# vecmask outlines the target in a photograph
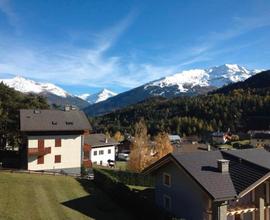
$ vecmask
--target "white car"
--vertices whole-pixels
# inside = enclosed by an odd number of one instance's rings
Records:
[[[129,153],[131,152],[127,151],[123,151],[118,154],[118,158],[119,160],[123,160],[128,161],[129,159]]]

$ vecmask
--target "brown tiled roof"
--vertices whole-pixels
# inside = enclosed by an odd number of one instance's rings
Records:
[[[95,147],[108,146],[120,144],[113,138],[109,137],[106,138],[106,135],[101,133],[97,133],[95,134],[90,134],[86,136],[85,137],[85,142],[86,144],[90,144],[92,146],[90,147]],[[107,143],[106,141],[107,138]]]
[[[65,111],[61,110],[28,110],[22,109],[24,110],[20,110],[20,130],[24,132],[47,131],[75,131],[92,130],[88,120],[86,116],[82,111],[76,110]]]
[[[215,200],[225,200],[240,197],[242,193],[249,189],[253,185],[265,177],[270,175],[270,153],[262,149],[248,149],[246,150],[216,151],[204,152],[200,152],[181,154],[174,153],[168,155],[146,169],[144,173],[149,173],[154,172],[161,162],[165,160],[174,161],[180,165],[198,184],[200,186]],[[229,173],[222,173],[218,171],[217,160],[225,159],[230,161],[229,166]]]

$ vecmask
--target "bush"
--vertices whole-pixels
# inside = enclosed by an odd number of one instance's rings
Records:
[[[154,204],[154,201],[150,201],[143,193],[134,191],[128,187],[117,178],[110,174],[114,172],[109,172],[106,170],[98,169],[94,169],[94,174],[95,178],[94,179],[95,183],[111,196],[111,197],[123,207],[128,209],[134,213],[138,219],[165,219],[165,214],[158,209]]]
[[[154,185],[154,181],[153,177],[149,176],[145,176],[139,173],[130,172],[126,171],[122,171],[105,169],[104,168],[103,172],[107,173],[111,176],[117,179],[118,181],[123,183],[127,185],[131,185],[149,187],[153,187]]]

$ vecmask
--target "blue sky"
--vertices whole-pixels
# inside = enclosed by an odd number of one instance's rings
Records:
[[[226,63],[236,63],[249,68],[266,69],[270,68],[270,0],[147,0],[143,1],[95,0],[0,0],[0,74],[11,74],[20,75],[41,81],[49,81],[61,86],[68,91],[75,94],[96,92],[103,88],[107,88],[117,92],[121,92],[142,84],[185,69],[196,68],[205,68]]]

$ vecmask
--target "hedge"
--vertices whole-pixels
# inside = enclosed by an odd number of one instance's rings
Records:
[[[154,201],[149,201],[149,199],[141,192],[131,190],[131,189],[114,176],[110,174],[107,170],[98,169],[94,169],[94,173],[95,179],[94,177],[95,184],[101,188],[112,198],[119,204],[124,208],[128,209],[136,215],[137,219],[167,219],[167,215],[160,210],[154,205]]]
[[[130,172],[126,171],[122,171],[109,169],[102,169],[103,171],[107,173],[112,177],[116,178],[119,181],[127,185],[131,185],[149,187],[153,187],[154,185],[154,178],[150,176],[145,176],[139,173]]]

